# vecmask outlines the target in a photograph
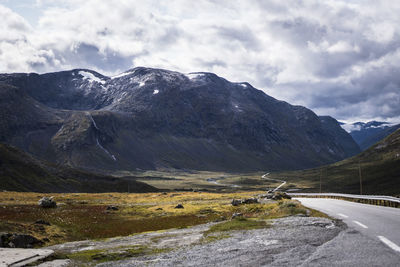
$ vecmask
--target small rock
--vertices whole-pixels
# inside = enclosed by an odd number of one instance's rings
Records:
[[[34,224],[39,224],[46,225],[50,226],[51,224],[48,222],[44,220],[41,219],[36,221],[35,220]]]
[[[291,199],[291,196],[290,196],[283,192],[274,192],[274,194],[272,198],[272,199],[276,200],[287,199]]]
[[[239,198],[239,200],[235,199],[234,199],[231,201],[232,206],[237,206],[243,203],[242,202]]]
[[[8,247],[8,240],[11,235],[12,234],[6,233],[2,232],[4,233],[0,233],[0,247]]]
[[[258,199],[256,198],[250,198],[242,200],[242,204],[249,204],[258,203]]]
[[[269,193],[261,195],[258,197],[263,198],[272,199],[274,195],[274,194],[269,191],[267,192]]]
[[[116,211],[120,209],[119,208],[115,206],[111,205],[107,207],[106,210],[112,210]]]
[[[181,204],[177,204],[179,205],[175,206],[175,209],[182,209],[185,207]]]
[[[163,208],[157,208],[156,211],[164,210],[163,209]]]
[[[243,217],[243,214],[241,213],[234,213],[231,218],[232,219],[240,217]]]
[[[57,207],[57,205],[56,203],[53,199],[53,197],[45,197],[41,198],[38,202],[38,205],[44,208],[53,208]]]

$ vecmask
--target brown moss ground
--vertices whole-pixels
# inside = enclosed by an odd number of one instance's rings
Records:
[[[235,207],[230,204],[231,199],[251,197],[262,192],[216,193],[192,192],[143,193],[65,194],[52,194],[59,205],[54,209],[44,209],[37,206],[37,201],[47,194],[12,192],[0,192],[0,232],[15,232],[32,234],[40,239],[48,238],[46,245],[85,239],[96,239],[130,235],[143,232],[186,227],[218,220],[230,219],[233,213],[242,213],[245,218],[259,218],[264,219],[281,217],[299,213],[305,213],[305,209],[297,202],[289,202],[293,204],[280,204],[276,203],[243,205]],[[40,219],[50,222],[51,226],[34,224]],[[109,205],[117,206],[119,210],[113,211],[106,210]],[[184,209],[174,209],[178,203],[183,204]]]

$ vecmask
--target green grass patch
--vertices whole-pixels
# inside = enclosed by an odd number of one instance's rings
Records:
[[[119,248],[119,250],[110,251],[108,250],[89,250],[81,251],[66,255],[68,256],[66,257],[77,262],[86,263],[92,263],[92,264],[105,262],[112,261],[116,261],[139,256],[154,254],[162,253],[170,251],[171,249],[152,248],[144,246],[138,245],[139,246],[134,246],[123,248]]]
[[[252,219],[242,218],[236,218],[229,221],[224,222],[211,226],[210,229],[205,232],[205,236],[207,236],[212,233],[219,232],[229,231],[240,230],[248,230],[265,228],[269,225],[264,221],[261,221]]]
[[[204,236],[201,242],[204,244],[205,243],[215,242],[216,241],[231,237],[232,236],[228,234],[216,233],[212,233],[214,234],[209,234]]]

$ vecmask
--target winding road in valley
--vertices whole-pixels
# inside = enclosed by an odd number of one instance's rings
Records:
[[[281,184],[273,190],[272,190],[273,192],[276,191],[284,185],[286,184],[286,181],[275,179],[267,178],[267,176],[271,173],[267,173],[261,176],[261,178],[265,180],[275,181],[277,182],[281,182]]]

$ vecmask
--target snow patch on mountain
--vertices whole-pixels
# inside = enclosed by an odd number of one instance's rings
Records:
[[[103,80],[98,77],[97,77],[92,73],[85,71],[80,71],[77,73],[83,77],[83,79],[87,80],[92,83],[93,82],[97,82],[103,84],[104,84],[107,82]]]
[[[186,74],[186,75],[189,79],[194,80],[199,79],[205,76],[205,74],[201,73],[188,73],[190,74]]]
[[[157,90],[156,88],[153,92],[153,95],[160,93],[159,92],[158,88]]]

